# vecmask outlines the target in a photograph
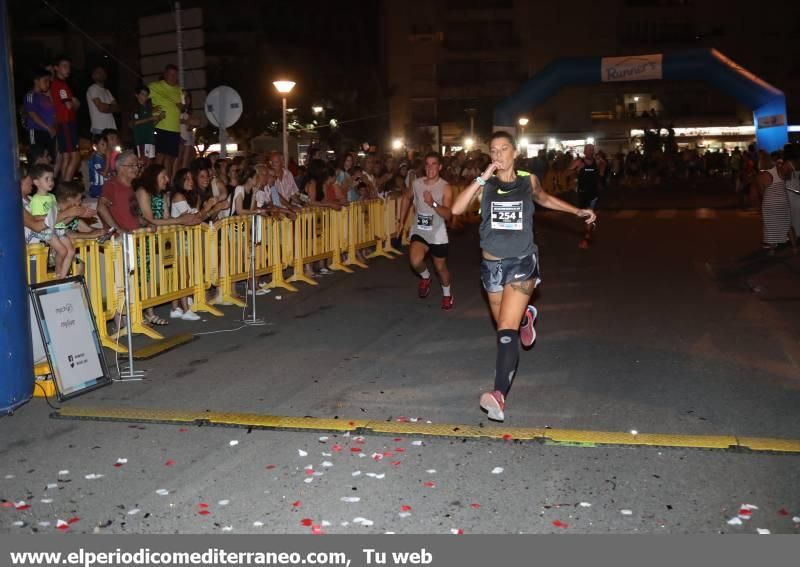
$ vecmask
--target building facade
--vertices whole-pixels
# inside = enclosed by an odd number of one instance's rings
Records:
[[[403,3],[385,2],[383,8],[383,68],[391,97],[389,103],[391,136],[404,138],[410,146],[419,138],[420,127],[438,132],[440,145],[461,146],[470,137],[478,143],[491,132],[494,107],[556,58],[572,56],[614,56],[657,53],[697,48],[714,48],[786,93],[790,123],[796,123],[800,100],[800,3],[773,0],[766,15],[754,3],[734,0],[725,3],[694,0],[612,0],[605,2],[574,0],[568,4],[505,0],[410,0]],[[752,112],[733,98],[702,82],[672,81],[640,81],[567,87],[526,114],[529,121],[522,132],[534,145],[593,138],[613,149],[635,144],[636,131],[651,126],[641,114],[654,112],[661,124],[679,127],[678,143],[707,147],[741,145],[751,140]]]

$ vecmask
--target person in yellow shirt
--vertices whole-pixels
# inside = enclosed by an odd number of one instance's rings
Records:
[[[161,110],[163,118],[155,124],[156,140],[156,163],[164,165],[171,179],[174,172],[175,162],[178,156],[181,139],[180,134],[180,116],[184,109],[181,87],[178,82],[178,68],[171,64],[165,67],[162,80],[153,82],[148,86],[153,107]]]

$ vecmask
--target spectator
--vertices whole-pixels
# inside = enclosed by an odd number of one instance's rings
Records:
[[[198,219],[202,218],[201,208],[202,200],[199,192],[195,190],[194,181],[190,170],[184,167],[175,174],[170,195],[171,202],[170,211],[172,218],[179,218],[185,215],[192,216]],[[173,301],[170,313],[170,318],[192,321],[200,320],[200,316],[193,312],[190,308],[188,297],[184,297],[179,300]],[[188,241],[187,248],[184,253],[188,254]]]
[[[66,227],[63,220],[54,222],[51,221],[57,219],[58,207],[55,196],[51,193],[54,187],[54,169],[47,165],[36,165],[31,168],[30,175],[35,192],[30,201],[30,213],[35,216],[45,216],[51,219],[50,225],[54,224],[54,228],[48,228],[44,231],[36,234],[39,239],[47,243],[55,252],[56,272],[56,277],[61,280],[68,275],[75,252],[73,244],[66,232]]]
[[[214,196],[211,187],[211,176],[207,164],[207,160],[193,160],[191,171],[195,191],[200,195],[201,209],[201,220],[212,220],[216,219],[219,213],[229,208],[229,204],[227,199],[219,199]]]
[[[156,162],[165,165],[168,175],[173,176],[175,169],[175,162],[179,155],[180,139],[180,115],[183,110],[182,99],[182,90],[178,82],[178,68],[171,64],[166,66],[161,80],[151,83],[149,88],[153,105],[163,111],[164,117],[155,124],[156,144]]]
[[[153,107],[150,98],[150,92],[147,86],[141,86],[137,88],[135,95],[137,103],[137,109],[132,115],[130,123],[133,131],[134,143],[138,157],[147,163],[156,157],[155,142],[155,124],[165,118],[165,112],[159,108]]]
[[[53,165],[54,161],[54,154],[50,154],[46,147],[39,146],[30,146],[26,156],[28,166],[31,166],[41,164]]]
[[[117,128],[113,113],[118,112],[119,108],[117,102],[105,85],[107,78],[107,72],[103,66],[96,66],[93,70],[91,75],[94,82],[88,89],[86,95],[89,110],[91,126],[91,133],[94,135],[100,134],[105,130],[109,129],[116,130]]]
[[[790,207],[791,224],[793,233],[793,244],[796,245],[798,237],[800,237],[800,147],[796,144],[789,144],[785,147],[784,154],[783,175],[785,181]]]
[[[71,73],[71,63],[69,58],[62,56],[56,60],[54,67],[55,78],[51,82],[51,95],[56,111],[56,133],[59,155],[56,169],[62,180],[72,180],[80,164],[80,158],[77,119],[77,111],[80,105],[79,100],[74,96],[70,87],[66,82]]]
[[[114,129],[107,129],[102,131],[102,136],[105,138],[107,147],[106,150],[106,160],[109,165],[109,169],[112,173],[116,168],[116,160],[120,150],[120,140],[118,131]]]
[[[299,197],[299,191],[294,178],[290,171],[285,168],[284,156],[278,152],[272,152],[270,159],[270,164],[276,175],[276,187],[280,197],[283,206],[290,208],[293,206],[301,207],[302,203]]]
[[[228,160],[224,159],[219,159],[214,163],[213,168],[214,174],[211,181],[212,194],[219,199],[227,198],[229,192],[227,188],[228,184],[227,178]]]
[[[140,169],[138,159],[133,151],[127,151],[121,152],[116,161],[116,175],[107,180],[102,189],[100,199],[97,205],[97,212],[104,224],[121,232],[131,232],[142,227],[142,221],[139,215],[136,198],[132,183],[137,176]]]
[[[84,192],[81,184],[75,181],[61,182],[57,187],[55,192],[59,213],[63,211],[83,211],[82,201]],[[65,219],[64,223],[68,231],[68,235],[72,241],[98,238],[107,232],[105,229],[92,227],[81,216],[77,216],[73,214],[72,218],[68,220]],[[83,273],[82,262],[76,257],[76,275]]]
[[[247,167],[243,170],[239,177],[239,184],[235,189],[232,199],[231,210],[231,215],[236,215],[240,216],[257,214],[256,201],[254,197],[254,189],[256,185],[256,169]]]
[[[762,245],[769,255],[774,255],[776,249],[789,240],[791,224],[790,207],[785,182],[773,157],[761,150],[759,164],[760,172],[757,177],[757,182],[763,195],[762,208],[762,222],[763,234]]]
[[[49,72],[44,69],[38,69],[34,72],[33,87],[26,95],[24,103],[25,121],[29,136],[29,142],[31,146],[40,148],[48,153],[53,158],[56,154],[56,110],[50,93],[51,81]]]
[[[89,160],[88,166],[89,170],[89,183],[90,181],[89,193],[90,197],[95,198],[100,197],[103,186],[109,177],[109,171],[110,165],[107,156],[108,143],[105,136],[95,135],[94,140],[94,150]]]

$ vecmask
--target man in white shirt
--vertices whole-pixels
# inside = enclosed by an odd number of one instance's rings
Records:
[[[292,174],[285,167],[284,156],[279,152],[272,152],[270,159],[270,164],[276,176],[275,185],[283,206],[288,207],[295,206],[302,207],[303,204],[299,196],[299,190]]]
[[[92,73],[92,78],[94,82],[87,90],[87,98],[91,123],[91,133],[98,135],[107,129],[116,130],[117,128],[113,113],[120,111],[117,102],[109,90],[105,88],[104,84],[107,78],[106,70],[101,66],[96,66]]]

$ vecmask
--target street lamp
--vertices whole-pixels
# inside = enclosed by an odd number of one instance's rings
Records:
[[[403,145],[403,140],[400,138],[395,138],[392,142],[392,149],[396,151],[402,149]]]
[[[283,135],[283,154],[287,164],[289,162],[288,147],[287,115],[287,101],[286,97],[293,89],[296,83],[292,81],[284,80],[273,81],[273,84],[277,90],[282,96],[282,113]]]
[[[464,140],[464,144],[467,150],[471,150],[474,144],[473,138],[469,138],[469,137]]]
[[[521,128],[521,133],[525,133],[525,128],[528,124],[530,120],[526,117],[521,117],[518,119],[518,123]]]
[[[324,109],[323,108],[322,106],[314,106],[313,105],[312,110],[315,115],[318,115],[322,113]]]

